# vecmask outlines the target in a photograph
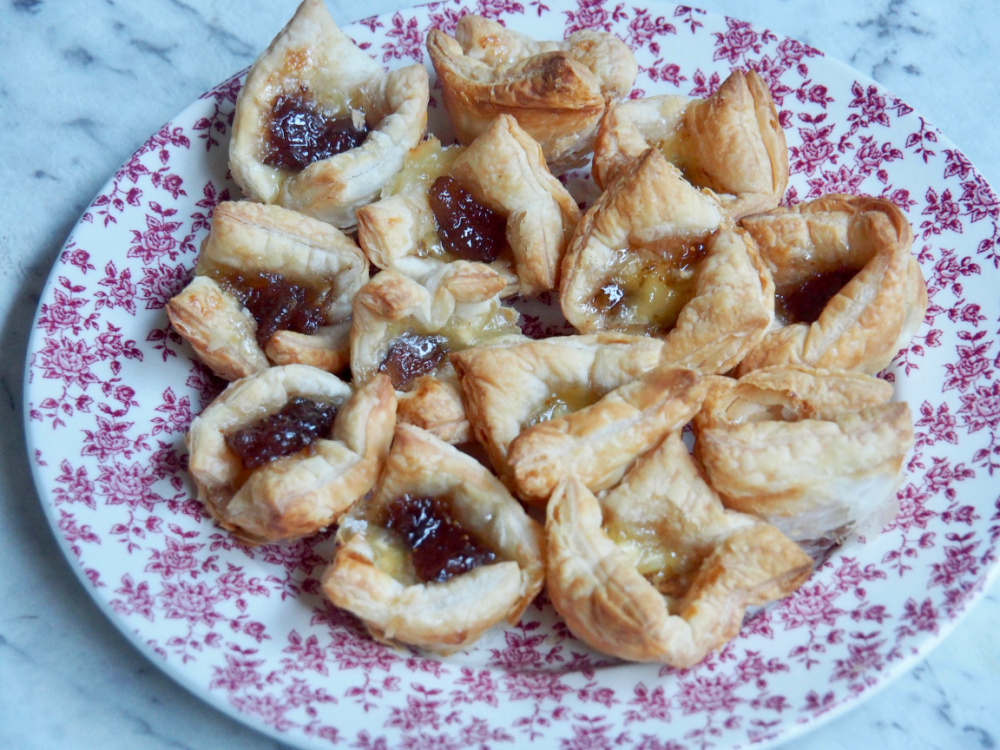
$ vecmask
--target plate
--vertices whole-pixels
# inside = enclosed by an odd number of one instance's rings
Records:
[[[755,68],[770,84],[788,140],[792,173],[787,198],[792,203],[833,191],[887,196],[907,212],[931,300],[924,327],[885,373],[913,410],[917,439],[899,494],[900,514],[879,536],[843,545],[796,594],[749,619],[736,639],[693,670],[623,664],[599,656],[571,637],[545,602],[531,607],[519,626],[493,630],[474,649],[443,659],[387,648],[369,639],[355,620],[322,601],[317,582],[331,550],[329,534],[284,547],[242,548],[204,517],[184,468],[183,435],[189,423],[219,389],[168,325],[162,306],[188,279],[214,205],[240,193],[227,179],[227,145],[240,76],[212,89],[149,139],[93,200],[58,257],[36,315],[26,370],[26,423],[32,469],[47,517],[90,594],[133,643],[179,683],[235,718],[298,747],[511,747],[531,741],[570,749],[630,746],[651,750],[734,747],[785,740],[861,699],[915,663],[950,630],[997,569],[1000,505],[993,476],[1000,468],[1000,348],[993,329],[1000,315],[995,276],[1000,265],[1000,206],[994,193],[959,150],[911,108],[868,79],[809,47],[744,22],[681,6],[638,7],[597,0],[512,2],[508,0],[450,0],[358,22],[348,32],[379,61],[391,67],[428,61],[422,42],[429,27],[451,30],[462,12],[479,12],[539,38],[558,38],[583,27],[615,32],[634,48],[640,67],[637,95],[663,93],[707,96],[734,67]],[[431,128],[447,136],[440,111],[432,111]]]

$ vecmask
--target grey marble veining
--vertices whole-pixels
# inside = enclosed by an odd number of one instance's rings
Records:
[[[293,0],[151,0],[127,3],[104,0],[0,0],[0,323],[0,420],[0,461],[5,479],[0,504],[0,701],[0,749],[169,748],[258,750],[282,745],[235,722],[183,690],[133,649],[93,604],[61,556],[41,512],[26,463],[21,421],[23,360],[32,316],[43,284],[66,235],[100,186],[144,139],[209,87],[251,62],[295,9]],[[997,3],[941,3],[930,0],[843,0],[762,0],[752,5],[732,0],[713,0],[700,7],[749,20],[812,45],[882,82],[956,142],[991,183],[1000,185],[1000,143],[993,124],[1000,121],[1000,41],[994,33],[1000,20]],[[1000,583],[996,585],[927,660],[860,705],[786,745],[807,750],[873,747],[918,750],[997,747],[1000,742],[1000,634]],[[372,0],[363,4],[329,1],[339,23],[405,6],[400,0]]]

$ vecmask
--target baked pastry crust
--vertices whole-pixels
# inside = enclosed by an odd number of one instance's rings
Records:
[[[601,121],[594,147],[593,176],[599,186],[606,187],[614,176],[651,146],[657,147],[695,187],[713,190],[733,219],[774,208],[779,204],[787,186],[789,169],[787,145],[769,89],[755,71],[743,72],[736,69],[708,99],[691,99],[681,96],[663,96],[624,101],[610,107]]]
[[[286,541],[313,534],[335,522],[341,514],[372,488],[389,450],[395,424],[396,402],[391,384],[385,376],[378,376],[352,394],[351,388],[334,375],[302,364],[270,368],[232,384],[193,421],[187,436],[190,471],[198,491],[198,497],[212,517],[245,545]],[[239,457],[226,446],[225,436],[280,410],[289,399],[298,396],[341,403],[329,438],[316,440],[309,448],[248,471]]]
[[[473,435],[485,449],[495,470],[511,489],[516,487],[507,459],[508,447],[525,428],[537,422],[593,404],[610,391],[631,381],[661,363],[663,343],[655,339],[612,332],[592,335],[556,337],[542,340],[523,338],[451,353],[450,358],[458,377]]]
[[[544,505],[559,482],[573,476],[594,493],[616,485],[635,459],[655,446],[669,432],[681,430],[700,409],[707,387],[705,380],[692,371],[667,366],[652,370],[608,393],[595,403],[567,415],[541,422],[523,431],[509,446],[507,460],[519,498],[528,503]]]
[[[477,15],[466,15],[458,21],[454,38],[434,29],[427,34],[427,48],[442,88],[443,102],[461,143],[470,144],[498,114],[511,114],[541,146],[550,169],[555,173],[584,165],[591,150],[597,126],[607,103],[628,95],[639,69],[629,47],[609,33],[586,31],[575,32],[564,41],[537,41]]]
[[[290,21],[255,62],[238,97],[229,154],[231,174],[249,199],[266,203],[277,203],[346,229],[355,225],[354,209],[376,199],[385,182],[401,168],[406,152],[420,141],[426,127],[429,86],[427,71],[421,64],[386,72],[333,23],[323,0],[304,0]],[[360,146],[313,163],[298,172],[263,163],[269,118],[280,95],[297,95],[305,90],[320,107],[342,117],[364,118],[371,131]]]
[[[911,254],[912,230],[904,215],[892,202],[883,199],[832,194],[813,201],[744,218],[742,225],[754,238],[774,280],[777,295],[788,295],[819,274],[856,269],[856,274],[829,300],[816,321],[785,323],[778,319],[760,343],[740,362],[739,375],[766,366],[794,363],[821,368],[842,368],[873,374],[885,368],[902,348],[906,346],[922,322],[928,303],[926,286],[917,260]]]
[[[401,334],[444,337],[447,341],[445,348],[451,352],[512,336],[520,338],[517,311],[501,305],[498,295],[504,280],[488,265],[463,261],[442,265],[420,281],[391,270],[382,271],[360,290],[354,300],[354,313],[351,334],[351,371],[356,382],[367,382],[379,372],[393,344]],[[418,376],[398,392],[400,421],[414,423],[432,432],[438,437],[452,443],[467,442],[470,434],[454,368],[446,358],[432,372]]]
[[[457,155],[441,152],[436,140],[419,145],[406,160],[419,170],[422,164],[437,174],[419,175],[396,195],[384,196],[382,200],[357,210],[360,244],[374,264],[382,268],[393,268],[418,277],[450,257],[428,258],[428,249],[440,245],[435,222],[426,193],[435,177],[450,174],[481,203],[505,218],[510,257],[502,257],[489,264],[509,281],[501,296],[534,295],[557,287],[559,267],[566,245],[581,215],[575,199],[549,171],[538,143],[509,115],[500,115],[465,149],[456,149]]]
[[[641,458],[621,483],[599,502],[580,480],[570,478],[559,485],[548,504],[546,530],[547,545],[546,588],[553,605],[575,635],[599,651],[628,660],[661,662],[680,668],[692,667],[739,632],[747,605],[759,605],[789,594],[805,581],[811,571],[812,559],[773,527],[744,514],[727,511],[701,477],[677,432],[670,434],[654,451]]]
[[[728,508],[757,515],[809,549],[818,551],[843,541],[847,536],[878,529],[896,514],[895,491],[899,485],[904,458],[914,442],[912,419],[907,403],[887,403],[893,392],[889,383],[858,373],[790,367],[775,367],[750,373],[725,385],[717,383],[695,422],[695,449],[709,480]]]
[[[214,210],[211,231],[203,243],[193,281],[165,306],[174,329],[191,344],[199,358],[223,379],[233,380],[250,375],[275,364],[307,364],[337,373],[349,364],[348,323],[353,297],[368,278],[368,261],[352,239],[330,225],[281,207],[243,201],[220,203]],[[269,273],[311,289],[320,301],[323,325],[311,335],[277,330],[261,348],[256,338],[257,321],[226,286],[227,275]]]
[[[666,361],[707,374],[729,371],[762,338],[773,317],[773,284],[750,236],[733,226],[719,204],[708,192],[695,190],[657,149],[650,149],[625,168],[581,219],[563,261],[560,302],[567,320],[583,333],[617,329],[663,337]],[[631,300],[628,288],[658,278],[665,280],[659,288],[639,287]],[[689,257],[700,254],[701,259],[685,266]],[[614,289],[616,300],[607,296]]]
[[[335,604],[359,616],[375,639],[391,643],[406,643],[444,654],[468,647],[488,629],[504,619],[514,625],[542,587],[544,575],[542,527],[525,513],[503,485],[474,459],[416,427],[399,424],[385,470],[372,494],[345,518],[337,534],[337,549],[322,581],[324,593]],[[473,568],[446,581],[422,583],[405,575],[397,561],[405,553],[403,543],[379,528],[379,518],[391,501],[402,496],[444,498],[460,526],[488,545],[499,561]]]

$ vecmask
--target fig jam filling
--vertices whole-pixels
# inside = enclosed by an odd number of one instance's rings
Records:
[[[406,390],[415,378],[433,371],[444,361],[449,350],[448,340],[442,336],[425,336],[407,332],[397,337],[391,344],[386,355],[378,367],[378,371],[387,374],[396,390]]]
[[[279,412],[267,416],[239,430],[225,435],[226,446],[239,456],[245,468],[253,469],[285,456],[292,455],[306,448],[316,441],[329,436],[339,408],[331,403],[318,402],[304,397],[292,397]]]
[[[325,116],[305,93],[301,91],[299,95],[280,95],[274,103],[267,125],[267,137],[263,162],[268,165],[294,171],[300,171],[311,164],[359,146],[363,143],[369,132],[367,126],[357,127],[351,117],[333,118]]]
[[[417,577],[421,582],[442,582],[480,566],[492,563],[497,559],[497,555],[462,528],[452,514],[447,500],[441,497],[418,497],[402,495],[391,502],[386,509],[383,525],[400,536],[410,550],[413,564]]]
[[[263,350],[272,335],[280,329],[311,335],[325,322],[323,307],[325,293],[289,281],[275,273],[244,273],[224,272],[212,275],[217,281],[235,295],[250,312],[257,323],[256,339]]]
[[[428,197],[444,249],[464,260],[489,263],[497,259],[507,246],[506,235],[506,219],[498,213],[480,203],[451,176],[441,176],[433,182],[428,192]]]
[[[852,269],[840,268],[835,270],[816,274],[803,283],[790,288],[776,290],[775,305],[776,318],[784,324],[805,323],[810,324],[817,321],[823,310],[832,298],[851,281],[858,271]]]

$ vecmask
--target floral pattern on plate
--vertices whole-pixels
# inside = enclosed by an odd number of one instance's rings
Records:
[[[298,746],[501,748],[536,741],[570,750],[621,747],[661,750],[734,747],[792,736],[900,673],[940,640],[996,571],[1000,500],[993,473],[1000,471],[1000,306],[994,280],[1000,268],[1000,202],[966,158],[916,112],[877,85],[805,45],[749,24],[683,6],[642,8],[600,0],[448,0],[364,21],[349,28],[358,43],[386,65],[429,64],[422,44],[428,28],[451,30],[461,13],[477,12],[540,38],[559,38],[583,27],[615,32],[633,46],[641,69],[634,96],[668,93],[707,97],[733,68],[754,68],[768,81],[789,141],[791,171],[788,204],[836,191],[886,196],[907,213],[931,297],[925,325],[884,374],[913,409],[918,438],[899,494],[900,514],[880,535],[839,548],[796,594],[747,620],[738,638],[693,670],[622,664],[593,653],[571,635],[543,599],[530,608],[518,626],[493,630],[473,649],[443,660],[383,646],[369,639],[358,622],[322,600],[317,580],[331,552],[329,533],[284,547],[243,548],[206,518],[185,471],[183,436],[190,421],[221,388],[168,325],[163,306],[187,282],[214,205],[240,195],[227,176],[227,150],[239,75],[207,93],[143,145],[91,203],[57,260],[36,316],[27,369],[27,428],[35,477],[47,516],[90,592],[121,630],[183,685],[240,720]],[[567,332],[542,301],[525,309],[525,331],[537,336]],[[578,173],[568,183],[581,198],[595,194],[589,176]],[[441,111],[432,102],[431,129],[446,139],[451,134]]]

